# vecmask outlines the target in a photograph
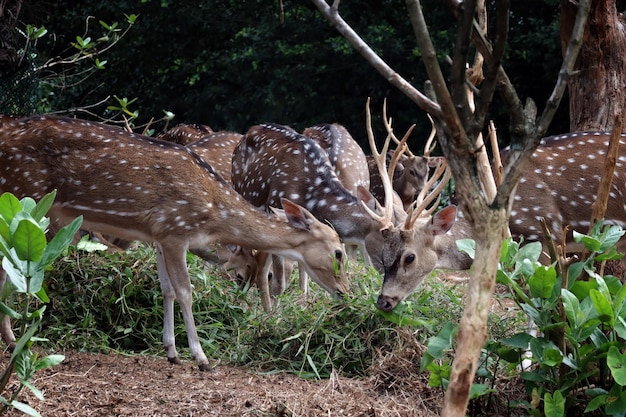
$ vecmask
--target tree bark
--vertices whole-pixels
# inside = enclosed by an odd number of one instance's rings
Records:
[[[621,118],[622,126],[626,126],[626,43],[625,18],[617,13],[615,0],[593,0],[591,6],[587,27],[584,34],[583,43],[576,66],[577,73],[569,80],[570,131],[596,130],[611,131],[616,115]],[[576,16],[576,5],[568,0],[561,0],[561,39],[562,49],[566,48]]]

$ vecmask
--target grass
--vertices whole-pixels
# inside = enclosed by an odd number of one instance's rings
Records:
[[[360,263],[350,263],[351,296],[339,303],[314,284],[309,285],[309,295],[305,297],[297,287],[297,279],[292,279],[285,294],[279,297],[275,310],[269,315],[263,312],[256,288],[243,292],[217,268],[206,264],[192,255],[188,255],[189,270],[194,288],[194,316],[201,342],[210,362],[245,366],[260,372],[290,372],[306,378],[324,378],[334,371],[346,376],[365,377],[376,360],[406,346],[407,337],[422,345],[448,322],[458,322],[462,311],[463,286],[454,286],[443,282],[433,275],[427,278],[420,288],[392,313],[382,313],[374,305],[382,280],[376,272]],[[58,261],[47,276],[46,283],[51,300],[47,310],[41,336],[48,339],[46,347],[52,350],[73,349],[102,352],[111,351],[163,355],[161,337],[163,312],[154,251],[150,246],[142,245],[123,253],[86,252],[73,249]],[[181,317],[177,309],[175,334],[180,356],[188,357],[186,336]],[[516,318],[506,319],[497,316],[494,320],[499,333],[508,331],[513,333],[518,324],[510,325]]]

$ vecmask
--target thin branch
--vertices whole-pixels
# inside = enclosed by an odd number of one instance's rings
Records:
[[[440,115],[441,111],[440,106],[414,87],[400,75],[396,72],[370,48],[368,44],[362,40],[360,36],[345,22],[338,12],[339,1],[335,0],[331,8],[325,0],[311,0],[321,12],[335,27],[338,32],[347,40],[348,40],[358,53],[362,55],[388,82],[396,87],[405,94],[423,110],[435,116]]]

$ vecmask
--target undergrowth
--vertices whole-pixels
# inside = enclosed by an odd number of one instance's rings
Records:
[[[348,269],[352,293],[342,301],[335,300],[314,284],[310,284],[308,297],[302,294],[293,277],[285,294],[278,298],[274,311],[268,315],[263,312],[256,287],[244,292],[220,270],[189,254],[187,259],[194,292],[193,310],[199,336],[204,349],[212,363],[245,366],[260,372],[291,372],[306,378],[324,378],[334,372],[353,377],[366,376],[377,359],[403,348],[408,333],[417,343],[424,344],[448,322],[457,323],[462,312],[462,287],[448,284],[433,276],[426,279],[422,286],[392,313],[382,313],[374,305],[382,280],[376,272],[360,263],[351,262]],[[75,349],[85,351],[138,353],[163,356],[161,337],[163,311],[154,250],[147,244],[122,253],[90,252],[73,249],[56,263],[46,282],[52,303],[43,324],[43,336],[47,338],[51,350]],[[181,315],[177,309],[175,334],[180,356],[189,358],[185,331]],[[493,321],[496,327],[515,331],[508,321],[497,315]]]

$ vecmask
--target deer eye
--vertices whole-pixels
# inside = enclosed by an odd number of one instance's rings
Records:
[[[343,252],[341,250],[337,249],[335,252],[335,257],[337,261],[341,262],[343,257]]]
[[[415,256],[414,254],[410,254],[405,257],[405,264],[410,264],[414,262],[415,260]]]

